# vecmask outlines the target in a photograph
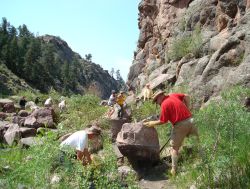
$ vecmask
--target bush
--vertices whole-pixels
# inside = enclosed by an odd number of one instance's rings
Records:
[[[68,99],[67,104],[67,111],[62,114],[61,119],[60,127],[62,127],[64,131],[65,130],[75,130],[84,129],[85,126],[89,124],[94,120],[98,120],[101,121],[101,118],[106,111],[107,111],[107,107],[101,106],[99,105],[100,101],[101,100],[97,97],[93,95],[85,95],[83,96],[79,95],[75,95]]]
[[[153,102],[147,101],[145,101],[142,106],[138,107],[140,108],[133,107],[134,110],[132,116],[133,114],[133,120],[140,121],[147,118],[148,117],[154,115],[159,114],[159,109],[160,111],[159,107],[156,106],[158,105],[151,103]]]
[[[182,183],[181,188],[189,186],[194,183],[200,188],[249,188],[250,184],[250,148],[249,150],[250,142],[249,138],[250,130],[249,125],[250,119],[250,115],[242,105],[242,100],[246,96],[250,96],[250,89],[244,89],[239,87],[222,94],[224,101],[219,104],[213,103],[205,109],[196,113],[195,117],[197,125],[199,128],[201,143],[200,153],[197,155],[196,159],[188,160],[189,158],[185,156],[186,162],[184,163],[187,170],[185,176],[178,176],[177,183]]]
[[[112,149],[112,145],[106,136],[105,138],[103,156],[98,158],[96,162],[84,167],[82,166],[80,161],[72,159],[64,155],[63,161],[60,160],[61,154],[59,148],[59,144],[56,140],[56,136],[51,132],[48,136],[39,139],[44,143],[42,145],[34,146],[25,150],[18,147],[13,148],[6,151],[1,151],[0,158],[0,188],[18,188],[22,186],[29,188],[90,188],[91,186],[95,188],[122,188],[122,182],[128,182],[131,188],[137,188],[135,181],[135,177],[128,177],[129,180],[122,181],[117,173],[116,158]],[[51,179],[55,174],[59,176],[60,180],[57,184],[51,184]]]
[[[5,151],[1,151],[0,160],[1,158],[0,165],[2,167],[10,167],[4,172],[0,172],[1,177],[5,182],[5,188],[18,188],[17,185],[23,185],[29,188],[41,188],[41,185],[48,189],[50,182],[50,173],[52,165],[54,160],[59,154],[58,143],[54,141],[55,137],[52,132],[51,135],[47,135],[46,141],[44,137],[39,139],[43,142],[43,145],[35,146],[27,150],[22,149],[17,146],[12,148]],[[1,180],[0,183],[1,186]]]
[[[199,57],[202,47],[202,39],[201,32],[200,28],[196,27],[196,28],[192,33],[191,35],[185,35],[178,38],[175,38],[171,45],[170,46],[169,50],[166,55],[167,59],[172,60],[174,61],[179,60],[186,55],[190,53],[192,53],[195,57]]]

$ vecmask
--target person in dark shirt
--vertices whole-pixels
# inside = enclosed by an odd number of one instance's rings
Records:
[[[25,106],[27,102],[25,98],[25,96],[24,96],[20,99],[19,104],[22,110],[26,109],[25,108]]]
[[[35,103],[37,106],[40,101],[40,98],[38,97],[36,97],[35,99]]]

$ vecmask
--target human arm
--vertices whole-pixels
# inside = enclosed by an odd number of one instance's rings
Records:
[[[87,148],[85,148],[83,152],[78,150],[77,151],[77,159],[82,161],[82,164],[85,165],[90,164],[91,163],[91,159],[90,154]]]
[[[154,120],[156,121],[152,121],[144,122],[143,125],[148,127],[152,127],[163,124],[164,123],[159,120]]]
[[[87,163],[90,164],[92,160],[91,159],[90,153],[89,152],[87,148],[85,148],[84,151],[84,157],[87,158]]]
[[[183,102],[186,106],[189,110],[191,108],[190,105],[190,96],[186,94],[184,94]]]

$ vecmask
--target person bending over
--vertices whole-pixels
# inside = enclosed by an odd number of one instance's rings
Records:
[[[185,137],[188,137],[189,135],[193,135],[197,136],[198,141],[199,140],[198,131],[194,124],[193,120],[192,115],[189,109],[190,107],[190,98],[187,94],[177,93],[166,95],[165,96],[163,91],[157,91],[152,97],[153,101],[161,106],[161,110],[160,119],[155,121],[150,121],[142,123],[146,126],[152,127],[166,123],[169,121],[172,123],[172,128],[170,144],[172,148],[171,152],[172,164],[171,174],[174,175],[176,174],[178,158],[179,148],[180,148]]]
[[[101,134],[101,129],[98,127],[94,125],[84,130],[78,131],[69,136],[69,137],[60,144],[60,146],[64,152],[64,148],[68,147],[68,146],[76,150],[77,159],[81,161],[83,165],[86,165],[91,163],[91,160],[90,153],[88,150],[88,141],[89,139],[92,140],[94,139]]]

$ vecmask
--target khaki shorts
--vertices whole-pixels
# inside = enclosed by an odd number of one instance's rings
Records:
[[[170,145],[175,149],[178,150],[181,146],[185,137],[188,137],[190,135],[194,135],[198,137],[198,130],[195,126],[194,123],[193,118],[188,118],[188,119],[181,121],[175,124],[172,130],[171,135]]]

